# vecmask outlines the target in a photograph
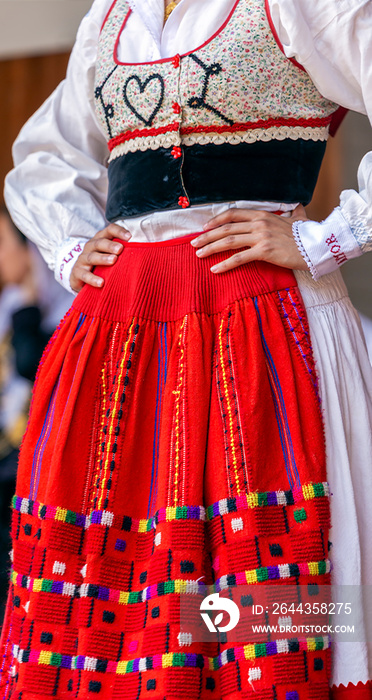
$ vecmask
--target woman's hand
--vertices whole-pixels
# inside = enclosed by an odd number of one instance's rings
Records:
[[[83,251],[79,256],[73,266],[70,276],[70,286],[74,291],[79,292],[85,284],[89,284],[95,287],[102,287],[104,283],[104,279],[91,272],[92,268],[97,265],[113,265],[116,261],[123,248],[121,243],[111,240],[114,238],[120,238],[124,240],[129,240],[131,234],[124,228],[116,224],[110,224],[104,229],[96,233],[84,246]]]
[[[298,205],[289,218],[268,212],[248,209],[231,208],[222,214],[210,220],[204,227],[207,231],[190,242],[197,248],[196,254],[200,257],[205,257],[217,252],[238,249],[248,245],[248,249],[232,255],[209,269],[215,273],[224,272],[254,260],[266,261],[286,268],[307,270],[308,266],[298,248],[292,232],[292,224],[299,220],[308,220],[303,205]]]

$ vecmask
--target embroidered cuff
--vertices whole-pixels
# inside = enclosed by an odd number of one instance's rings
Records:
[[[54,274],[56,279],[64,288],[76,297],[78,293],[71,288],[69,280],[73,265],[77,258],[83,250],[83,248],[88,239],[84,238],[79,239],[70,237],[64,240],[62,245],[56,250]]]
[[[292,229],[294,237],[301,253],[306,261],[314,281],[326,274],[334,271],[349,259],[362,255],[362,251],[355,238],[346,220],[341,213],[340,207],[336,207],[332,213],[323,222],[307,221],[294,222]]]

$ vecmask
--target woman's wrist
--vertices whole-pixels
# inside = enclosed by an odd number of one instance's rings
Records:
[[[360,256],[362,252],[346,220],[341,213],[340,207],[336,207],[330,215],[323,222],[309,221],[297,221],[293,223],[292,228],[294,238],[301,253],[306,262],[314,280],[318,279],[322,276],[336,270],[349,259]]]
[[[76,297],[77,292],[73,290],[70,284],[70,277],[73,266],[79,256],[82,252],[85,244],[89,239],[85,238],[79,238],[71,237],[64,240],[63,244],[56,250],[55,259],[55,267],[54,272],[56,280],[68,291]]]

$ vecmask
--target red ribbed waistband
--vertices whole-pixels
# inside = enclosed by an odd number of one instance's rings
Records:
[[[211,315],[220,312],[228,305],[239,299],[260,295],[297,285],[292,270],[261,261],[250,262],[223,273],[214,273],[209,270],[211,266],[231,256],[236,250],[215,253],[205,258],[197,258],[195,249],[189,242],[199,234],[193,233],[181,237],[159,242],[135,242],[118,239],[124,246],[114,266],[96,266],[94,272],[106,281],[101,289],[86,284],[75,298],[72,306],[84,314],[119,321],[123,321],[134,316],[159,321],[175,321],[191,311]]]

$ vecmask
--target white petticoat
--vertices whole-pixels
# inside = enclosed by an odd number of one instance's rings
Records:
[[[307,312],[314,355],[319,379],[325,429],[328,480],[331,493],[331,528],[329,537],[332,544],[329,557],[332,563],[332,580],[334,585],[360,586],[360,601],[358,638],[362,641],[352,642],[334,641],[333,654],[332,684],[365,683],[371,678],[372,666],[372,645],[365,640],[372,639],[372,629],[368,635],[366,609],[372,605],[368,597],[368,589],[362,587],[372,583],[372,369],[359,316],[350,300],[346,286],[339,271],[324,276],[315,283],[309,272],[294,271]],[[358,616],[358,610],[353,610],[353,620]],[[363,638],[363,624],[366,628],[364,642]]]

